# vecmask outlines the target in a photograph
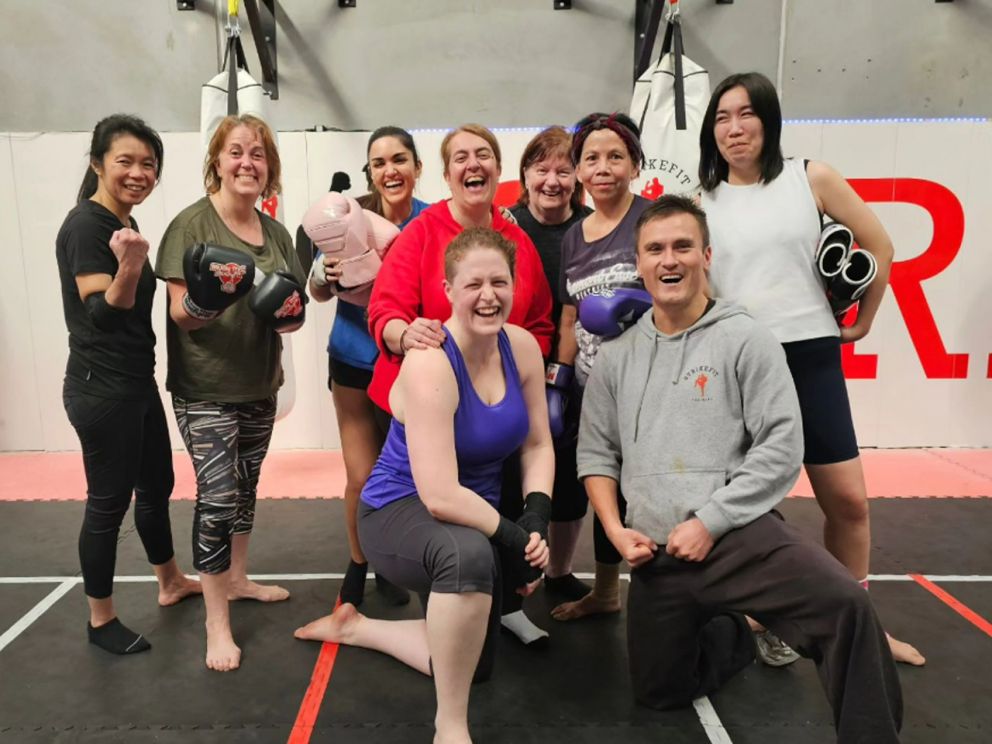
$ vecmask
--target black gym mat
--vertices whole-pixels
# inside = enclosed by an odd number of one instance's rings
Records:
[[[116,584],[115,599],[121,619],[150,638],[153,651],[122,660],[85,643],[86,604],[79,584],[0,653],[0,742],[151,742],[174,743],[286,742],[319,652],[319,644],[295,641],[292,629],[330,610],[340,582],[332,580],[285,581],[292,600],[274,605],[241,602],[231,606],[235,634],[244,651],[243,668],[232,674],[217,674],[204,669],[203,601],[193,598],[173,608],[158,608],[154,581]],[[553,633],[547,650],[525,649],[509,636],[502,637],[495,679],[473,688],[470,719],[477,742],[704,742],[708,740],[693,709],[661,713],[633,706],[627,674],[623,614],[559,625],[547,615],[553,603],[541,590],[525,604],[530,617]],[[925,669],[900,668],[906,707],[904,743],[989,742],[992,653],[991,639],[913,581],[876,582],[870,592],[885,626],[896,636],[916,644],[929,658]],[[429,742],[435,699],[430,680],[386,657],[362,649],[341,648],[311,742]],[[873,573],[992,574],[992,554],[988,549],[989,500],[873,500]],[[834,742],[832,719],[812,663],[803,660],[786,669],[748,668],[711,698],[733,744]],[[342,502],[337,500],[262,500],[259,504],[251,551],[251,573],[300,574],[342,572],[348,562]],[[0,502],[0,576],[78,575],[77,539],[83,504],[76,502]],[[7,628],[58,585],[54,584],[0,585],[0,627]],[[117,574],[152,576],[129,517],[121,534]],[[780,508],[788,520],[817,540],[823,519],[814,500],[790,498]],[[191,501],[173,502],[173,529],[179,565],[190,570]],[[988,619],[992,611],[992,584],[957,582],[943,588]],[[419,617],[416,598],[407,608],[385,607],[370,584],[363,612],[383,618]],[[588,522],[578,549],[576,571],[592,571],[591,531]]]

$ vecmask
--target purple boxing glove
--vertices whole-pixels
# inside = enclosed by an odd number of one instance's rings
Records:
[[[548,363],[546,370],[546,392],[549,416],[549,421],[552,437],[557,438],[561,436],[565,427],[565,413],[568,403],[569,392],[574,378],[574,368],[570,365],[555,363]]]
[[[590,333],[607,338],[619,335],[636,322],[652,305],[651,295],[644,289],[620,288],[613,290],[612,295],[593,294],[581,300],[579,307],[579,321],[584,329]]]

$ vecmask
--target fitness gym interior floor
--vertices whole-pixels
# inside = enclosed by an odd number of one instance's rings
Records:
[[[241,670],[226,675],[208,671],[204,665],[203,603],[197,597],[165,610],[157,606],[154,581],[129,518],[120,538],[115,596],[120,615],[148,637],[154,649],[132,657],[114,657],[85,642],[86,611],[76,548],[84,489],[79,453],[0,455],[0,743],[21,744],[88,742],[215,744],[264,742],[399,743],[431,741],[434,687],[426,678],[375,652],[296,641],[292,630],[332,608],[348,555],[343,523],[343,469],[337,452],[272,452],[264,465],[252,551],[252,575],[284,584],[293,593],[289,602],[267,606],[245,602],[232,607],[233,628],[244,653]],[[924,668],[899,667],[905,702],[905,744],[978,744],[992,741],[992,474],[992,450],[865,450],[864,456],[872,509],[873,549],[871,595],[889,632],[916,645],[929,659]],[[562,624],[549,618],[550,603],[541,590],[525,604],[530,617],[552,634],[546,650],[526,649],[504,635],[494,680],[473,689],[470,719],[477,742],[664,743],[815,744],[835,741],[830,713],[812,663],[804,660],[780,670],[753,664],[710,699],[700,699],[693,708],[664,714],[634,706],[627,677],[623,614]],[[186,453],[176,453],[177,485],[171,509],[179,565],[189,571],[193,481]],[[804,480],[780,509],[788,520],[817,537],[821,516]],[[384,618],[413,617],[420,609],[416,600],[404,608],[385,607],[370,584],[362,611]],[[592,571],[589,533],[579,547],[577,572]]]

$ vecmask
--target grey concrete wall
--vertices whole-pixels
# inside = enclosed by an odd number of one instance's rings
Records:
[[[368,129],[389,121],[417,128],[444,127],[471,119],[495,126],[527,126],[574,121],[592,109],[624,109],[629,104],[636,5],[648,0],[574,0],[572,11],[554,11],[552,0],[358,0],[355,9],[339,9],[335,0],[283,0],[279,3],[278,52],[280,99],[273,107],[274,125],[284,131],[321,125],[346,129]],[[734,71],[757,69],[777,79],[785,8],[782,88],[786,117],[835,117],[992,115],[991,56],[992,0],[967,0],[738,0],[732,5],[718,5],[712,0],[682,0],[688,53],[711,71],[713,82]],[[64,0],[52,3],[29,0],[0,0],[0,131],[85,131],[104,114],[118,110],[136,111],[164,132],[199,129],[199,86],[218,71],[224,0],[196,0],[197,11],[178,11],[176,0]],[[249,41],[249,64],[257,76],[259,68]],[[242,8],[244,34],[250,33]]]

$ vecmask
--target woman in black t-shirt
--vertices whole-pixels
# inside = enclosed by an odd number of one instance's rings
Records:
[[[114,115],[100,121],[93,132],[89,166],[79,192],[77,205],[69,212],[57,236],[56,251],[70,349],[63,389],[65,411],[80,440],[87,483],[87,499],[79,542],[81,566],[90,612],[88,631],[89,641],[111,653],[130,654],[151,648],[143,636],[124,626],[116,616],[112,595],[118,533],[134,491],[136,528],[159,583],[158,604],[171,605],[200,590],[198,582],[187,579],[177,566],[173,550],[168,502],[174,483],[170,442],[165,416],[154,378],[155,336],[150,323],[155,279],[147,258],[148,246],[129,213],[152,192],[161,173],[163,150],[159,135],[136,116]]]
[[[550,286],[558,286],[564,234],[593,211],[583,204],[583,191],[570,156],[572,137],[564,127],[551,126],[538,133],[525,147],[520,162],[520,197],[510,210],[519,225],[535,244]],[[575,601],[589,593],[590,587],[573,575],[571,564],[588,504],[583,485],[577,480],[575,459],[578,418],[576,408],[566,412],[551,428],[561,432],[555,439],[556,464],[549,543],[552,557],[545,572],[545,589],[558,600]],[[503,624],[527,644],[545,633],[535,628],[523,614],[521,597],[510,588],[502,597]],[[500,513],[515,519],[522,510],[519,461],[512,457],[505,465]],[[553,296],[552,321],[558,327],[562,308],[560,298]],[[557,360],[557,343],[555,338],[548,359]]]

